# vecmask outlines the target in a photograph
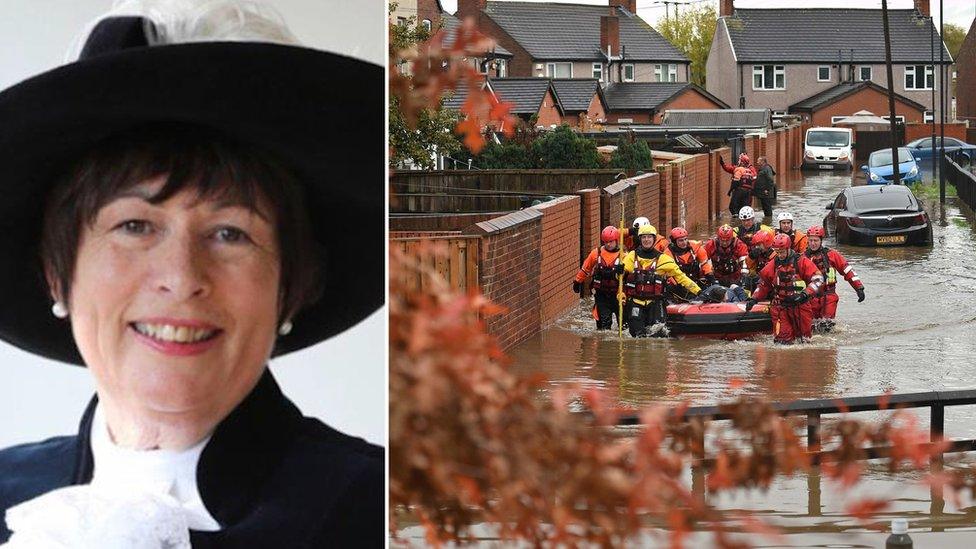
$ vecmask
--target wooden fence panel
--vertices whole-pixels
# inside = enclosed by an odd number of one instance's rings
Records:
[[[446,280],[451,288],[463,292],[480,287],[478,261],[480,254],[481,236],[458,236],[427,238],[393,238],[390,242],[391,248],[398,249],[408,256],[419,260],[423,266],[435,272]],[[430,281],[429,276],[421,273],[397,273],[404,288],[408,291],[429,287]],[[447,255],[420,254],[424,241],[435,243],[442,242],[447,245]]]

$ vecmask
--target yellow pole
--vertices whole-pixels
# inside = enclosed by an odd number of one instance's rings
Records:
[[[623,310],[625,297],[623,287],[623,273],[618,274],[618,290],[617,294],[618,304],[618,337],[622,339]],[[623,199],[621,199],[621,214],[618,249],[618,255],[623,265],[625,220],[624,213],[624,206]]]

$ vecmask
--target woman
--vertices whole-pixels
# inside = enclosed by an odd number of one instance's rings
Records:
[[[92,372],[97,392],[83,415],[78,434],[0,451],[0,540],[12,546],[185,547],[297,547],[382,545],[384,538],[383,450],[305,417],[282,394],[266,366],[268,358],[315,344],[357,323],[383,303],[383,269],[353,269],[358,263],[382,264],[383,212],[383,71],[376,66],[292,45],[288,31],[248,4],[210,3],[205,10],[104,18],[91,30],[76,61],[0,92],[0,152],[4,165],[0,211],[1,292],[0,338],[43,357],[86,366]],[[356,264],[343,261],[353,243],[343,237],[354,227]],[[356,89],[356,108],[350,108],[345,89]]]

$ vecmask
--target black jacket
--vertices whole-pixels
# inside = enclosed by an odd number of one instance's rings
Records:
[[[774,182],[775,171],[773,169],[768,163],[759,170],[754,190],[754,194],[759,197],[769,198],[772,197],[775,183]]]
[[[190,532],[193,548],[238,547],[383,547],[386,539],[384,449],[341,433],[312,418],[307,418],[284,396],[270,373],[266,371],[255,388],[227,418],[220,423],[203,451],[197,469],[198,488],[206,508],[223,528],[216,532]],[[78,435],[53,438],[42,442],[17,446],[0,451],[0,511],[57,488],[90,482],[94,470],[89,438],[96,401],[93,397],[83,416]],[[11,536],[4,521],[0,519],[0,543]]]

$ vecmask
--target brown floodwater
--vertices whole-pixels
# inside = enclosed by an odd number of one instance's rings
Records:
[[[548,329],[510,350],[515,373],[545,373],[552,388],[569,385],[605,388],[627,407],[687,401],[695,405],[711,404],[743,394],[763,395],[778,402],[785,400],[976,388],[976,331],[976,238],[972,212],[954,198],[941,208],[936,200],[923,200],[935,226],[933,247],[866,248],[836,245],[830,237],[824,243],[841,251],[855,268],[866,286],[867,301],[858,304],[851,286],[840,280],[837,326],[831,334],[815,335],[809,343],[785,347],[773,345],[771,336],[735,341],[696,339],[646,339],[618,338],[617,331],[597,332],[588,311],[592,304],[583,302]],[[791,533],[804,533],[802,546],[878,546],[878,537],[834,537],[838,533],[865,532],[862,526],[844,513],[844,506],[854,495],[882,495],[895,498],[894,508],[881,518],[908,517],[913,530],[952,532],[955,538],[936,538],[938,546],[976,545],[976,524],[976,510],[965,503],[959,508],[932,499],[929,489],[917,482],[921,475],[890,475],[880,467],[869,467],[861,484],[854,491],[832,488],[827,481],[805,476],[779,480],[770,491],[714,500],[722,508],[750,508]],[[792,211],[798,229],[822,222],[827,204],[847,185],[864,183],[849,173],[780,173],[779,198],[773,212]],[[946,434],[951,438],[976,438],[976,406],[946,409]],[[746,383],[734,392],[728,384],[735,377]],[[726,218],[698,234],[704,239]],[[928,410],[917,412],[927,425]],[[975,460],[962,454],[948,460]]]

